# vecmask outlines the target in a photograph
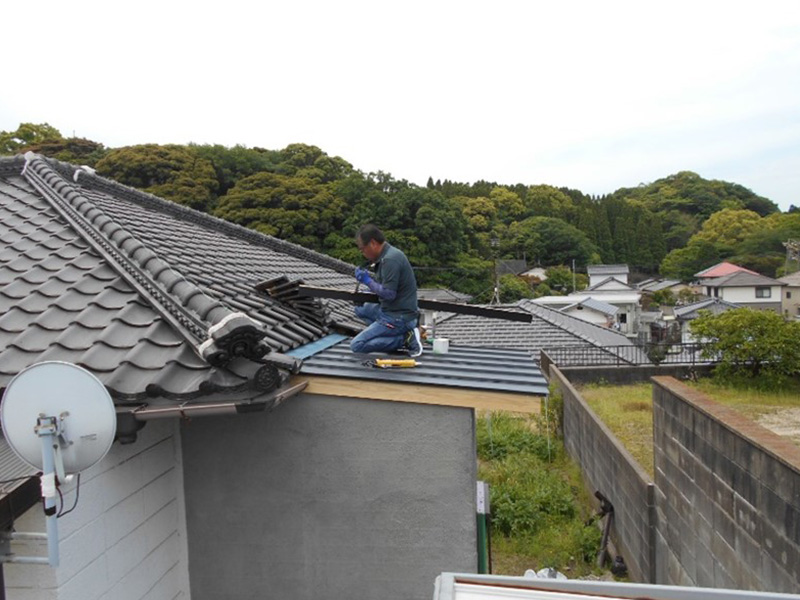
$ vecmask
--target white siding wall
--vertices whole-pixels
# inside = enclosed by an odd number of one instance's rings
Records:
[[[734,287],[720,288],[720,297],[725,300],[731,302],[744,304],[753,303],[776,303],[781,301],[781,286],[770,286],[771,294],[770,298],[756,298],[755,291],[755,287]]]
[[[190,599],[189,593],[181,448],[178,420],[151,421],[140,433],[136,443],[123,446],[116,442],[107,456],[101,462],[82,474],[79,501],[75,511],[59,519],[60,567],[7,564],[4,568],[7,599],[12,600],[158,600]],[[41,508],[34,507],[16,523],[16,531],[46,531]],[[15,554],[46,556],[46,547],[13,544]],[[63,498],[67,508],[71,507],[76,493],[72,490]]]
[[[608,322],[609,318],[606,314],[593,310],[585,308],[581,310],[574,308],[564,312],[569,315],[594,324],[605,326]]]

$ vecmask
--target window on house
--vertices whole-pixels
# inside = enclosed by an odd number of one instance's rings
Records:
[[[792,293],[788,291],[786,293],[786,297],[787,299],[791,299],[792,295]]]
[[[755,287],[755,294],[756,298],[771,298],[771,287]]]

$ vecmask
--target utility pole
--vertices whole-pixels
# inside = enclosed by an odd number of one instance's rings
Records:
[[[574,293],[577,291],[576,289],[576,285],[575,264],[575,260],[573,257],[572,262],[572,276],[573,288],[572,293]]]
[[[786,259],[785,268],[788,275],[789,267],[789,263],[792,261],[796,263],[796,270],[800,269],[800,240],[793,240],[791,239],[783,243],[783,244],[786,249]]]

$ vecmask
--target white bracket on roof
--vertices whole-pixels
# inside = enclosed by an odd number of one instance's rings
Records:
[[[36,154],[31,151],[29,151],[24,154],[25,162],[25,164],[21,173],[21,175],[24,175],[31,161],[35,158],[36,158]]]
[[[82,165],[77,169],[76,169],[73,175],[73,181],[78,182],[79,175],[84,172],[92,175],[96,175],[96,170],[86,165]]]

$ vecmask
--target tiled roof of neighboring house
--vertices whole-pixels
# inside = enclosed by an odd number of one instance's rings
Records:
[[[128,188],[69,165],[34,156],[0,160],[0,388],[26,366],[45,360],[62,360],[86,367],[104,383],[117,403],[157,403],[213,399],[222,394],[232,398],[253,399],[262,394],[263,361],[281,358],[276,354],[326,336],[334,320],[355,328],[349,307],[341,303],[296,308],[255,289],[256,283],[285,276],[317,285],[351,286],[351,265]]]
[[[700,271],[694,275],[697,278],[713,278],[726,276],[738,272],[743,272],[757,274],[756,272],[726,261],[712,266],[706,269]]]
[[[574,293],[579,294],[589,292],[603,291],[602,288],[607,287],[612,283],[614,287],[610,287],[608,291],[615,292],[622,290],[635,290],[634,287],[614,277],[607,277],[596,284],[583,290]]]
[[[704,281],[703,285],[711,287],[739,287],[762,286],[776,286],[785,285],[781,281],[755,273],[739,271],[726,276],[718,277]]]
[[[587,273],[590,275],[604,275],[625,274],[629,274],[629,268],[627,264],[618,264],[614,265],[591,265],[587,266]]]
[[[579,307],[585,307],[610,316],[614,315],[619,311],[618,307],[612,305],[594,298],[589,297],[559,309],[563,312]]]
[[[800,286],[800,271],[778,278],[778,281],[790,286]]]
[[[470,295],[452,290],[440,288],[418,288],[418,298],[422,299],[449,302],[468,302],[473,298]]]
[[[740,305],[717,298],[710,298],[689,304],[674,307],[674,311],[675,317],[679,320],[690,320],[696,318],[701,310],[707,310],[714,314],[717,314],[732,309],[741,308]]]
[[[312,356],[304,361],[300,375],[314,375],[410,384],[414,384],[529,394],[543,396],[548,395],[548,385],[538,366],[537,361],[528,350],[472,348],[462,346],[452,346],[447,354],[436,354],[427,348],[417,360],[419,365],[413,368],[384,369],[372,367],[366,363],[375,356],[352,353],[349,348],[349,342],[345,340]]]
[[[523,260],[508,259],[506,260],[497,260],[496,269],[498,275],[510,274],[517,275],[524,272],[527,268],[526,262]]]
[[[682,283],[678,280],[671,280],[667,279],[665,280],[651,280],[647,282],[643,282],[639,285],[639,289],[643,291],[651,292],[655,292],[673,287]]]
[[[453,344],[494,348],[521,348],[533,352],[536,356],[542,349],[562,347],[581,347],[596,354],[598,365],[605,361],[610,362],[616,358],[614,347],[621,346],[631,347],[635,346],[626,336],[611,329],[593,324],[551,308],[537,304],[530,300],[522,300],[513,305],[533,314],[533,321],[529,324],[520,323],[467,315],[451,315],[437,325],[435,336],[449,338]]]

